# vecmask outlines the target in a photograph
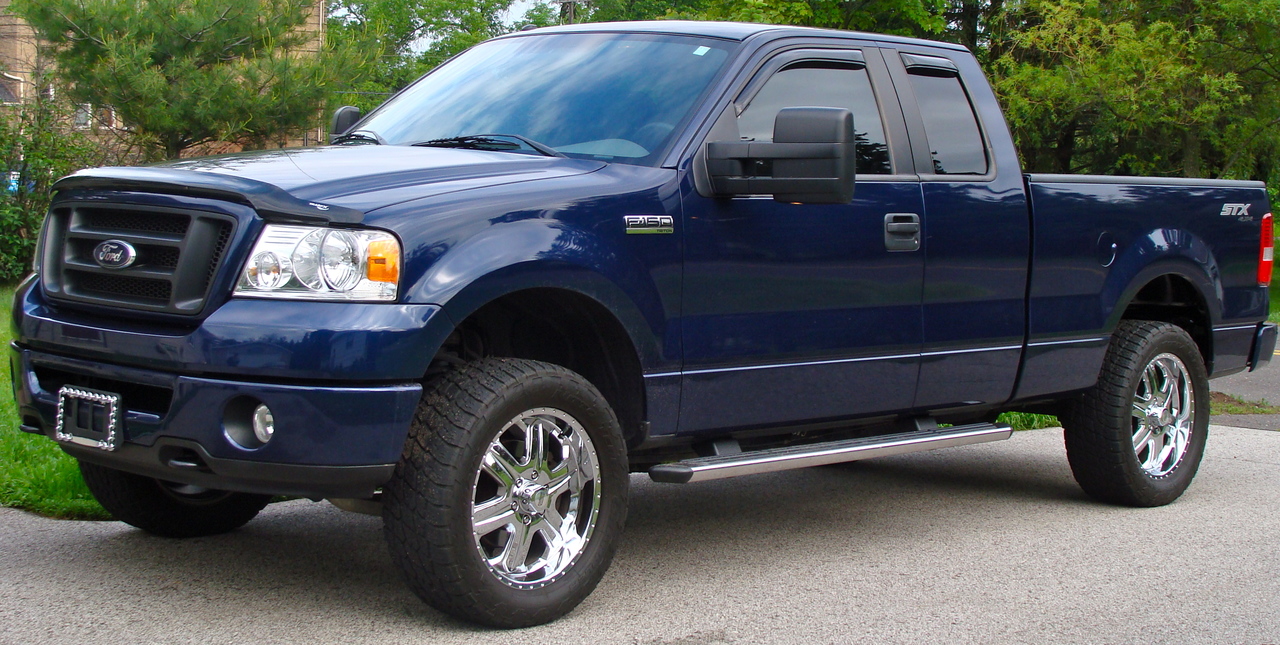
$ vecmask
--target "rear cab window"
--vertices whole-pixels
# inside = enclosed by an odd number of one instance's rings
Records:
[[[919,110],[929,148],[931,173],[941,175],[986,175],[991,167],[987,149],[972,102],[961,80],[955,63],[946,58],[916,54],[902,53],[901,57]]]

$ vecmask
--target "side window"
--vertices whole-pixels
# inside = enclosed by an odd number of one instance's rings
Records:
[[[771,141],[775,117],[780,110],[787,107],[839,107],[849,109],[853,114],[857,141],[856,152],[856,172],[860,174],[892,174],[892,169],[883,126],[869,78],[865,68],[817,61],[794,64],[772,75],[738,118],[739,131],[744,140]]]
[[[922,71],[910,70],[908,74],[924,124],[926,136],[932,156],[933,172],[937,174],[958,174],[985,175],[988,169],[986,150],[972,105],[958,77],[954,74],[938,74],[926,69]]]

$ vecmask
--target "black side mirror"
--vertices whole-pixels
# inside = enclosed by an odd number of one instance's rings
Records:
[[[336,109],[333,115],[330,132],[330,141],[332,143],[337,138],[345,134],[360,120],[362,113],[360,109],[356,107],[347,105]]]
[[[709,142],[706,149],[707,166],[714,192],[719,195],[772,194],[777,201],[801,203],[848,203],[853,199],[856,152],[856,142],[852,113],[845,108],[797,107],[781,109],[775,119],[774,142]]]

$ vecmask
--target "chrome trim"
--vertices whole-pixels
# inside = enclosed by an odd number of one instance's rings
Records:
[[[587,431],[574,417],[559,409],[542,407],[527,410],[510,419],[493,437],[480,462],[471,491],[471,527],[476,551],[485,567],[499,582],[517,589],[543,588],[565,575],[582,556],[590,542],[599,517],[603,483],[597,451]]]
[[[1153,478],[1163,478],[1179,466],[1190,445],[1191,437],[1195,431],[1196,407],[1194,386],[1186,366],[1179,357],[1171,353],[1164,353],[1152,358],[1144,369],[1136,388],[1131,404],[1132,444],[1135,456],[1141,468]]]
[[[838,359],[793,363],[773,364],[706,369],[682,371],[682,375],[691,375],[726,372],[748,371],[789,367],[801,367],[864,362],[882,360],[893,360],[905,358],[918,358],[920,354],[908,354]]]
[[[835,359],[789,363],[754,365],[719,368],[712,368],[651,374],[645,374],[644,378],[654,378],[681,375],[693,375],[728,372],[748,371],[779,368],[802,367],[863,362],[885,360],[895,360],[907,358],[920,358],[928,356],[935,356],[1011,350],[1022,349],[1022,345],[1010,345],[1006,346],[964,349],[931,352]]]
[[[689,483],[836,463],[1007,439],[1013,432],[1009,426],[980,423],[948,428],[922,430],[878,437],[860,438],[803,446],[792,446],[739,454],[698,458],[670,464],[661,464],[651,468],[648,473],[653,481],[668,483]]]
[[[976,353],[1000,351],[1015,350],[1021,350],[1023,345],[1010,345],[1010,346],[975,348],[956,350],[937,351],[927,352],[922,352],[919,356],[924,357],[947,355]]]
[[[1250,330],[1256,330],[1261,323],[1252,323],[1254,324],[1232,326],[1228,327],[1216,327],[1211,330],[1215,332],[1223,331]]]
[[[92,253],[92,257],[97,264],[106,269],[116,270],[128,268],[136,262],[138,255],[136,248],[124,240],[114,239],[109,239],[101,242],[95,247]]]
[[[624,219],[625,233],[630,234],[672,234],[674,230],[674,220],[672,216],[666,215],[625,215]]]
[[[1027,347],[1035,347],[1074,344],[1078,344],[1100,342],[1105,342],[1109,339],[1105,337],[1096,337],[1098,338],[1074,339],[1070,340],[1044,341],[1029,342]]]
[[[66,385],[59,389],[54,435],[57,441],[109,451],[115,451],[121,443],[120,422],[120,398],[118,394],[97,391]],[[78,436],[67,429],[67,401],[72,398],[105,406],[106,420],[105,436],[100,440]]]

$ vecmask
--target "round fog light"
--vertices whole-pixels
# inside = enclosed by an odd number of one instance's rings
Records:
[[[254,409],[252,422],[254,434],[257,440],[263,444],[269,442],[275,432],[273,414],[265,404],[260,404]]]

